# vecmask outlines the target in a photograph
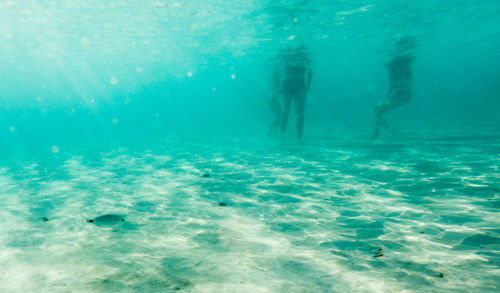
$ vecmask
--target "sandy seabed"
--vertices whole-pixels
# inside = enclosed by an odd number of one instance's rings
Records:
[[[312,138],[303,146],[280,146],[267,142],[220,141],[210,145],[194,140],[164,142],[153,149],[132,150],[125,148],[105,151],[59,152],[41,160],[13,161],[0,166],[0,264],[0,292],[352,292],[500,292],[500,140],[371,142],[356,140],[334,142]],[[127,219],[125,223],[109,228],[89,224],[86,220],[104,214],[117,214]]]

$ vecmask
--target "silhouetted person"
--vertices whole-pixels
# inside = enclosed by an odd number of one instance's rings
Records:
[[[396,53],[390,61],[386,65],[389,76],[389,90],[385,99],[374,107],[375,127],[371,139],[375,139],[379,136],[381,127],[387,130],[391,130],[383,116],[389,112],[408,103],[411,98],[412,72],[410,67],[413,62],[415,57],[412,51],[415,47],[414,39],[406,37],[399,40],[396,44]]]
[[[304,112],[307,92],[309,88],[312,79],[313,73],[310,67],[311,61],[307,55],[306,48],[302,46],[296,48],[290,49],[285,52],[282,57],[281,72],[281,80],[278,87],[281,93],[282,107],[280,123],[281,137],[283,142],[285,132],[287,127],[287,122],[292,102],[294,103],[297,122],[297,139],[299,143],[301,143],[304,123]]]

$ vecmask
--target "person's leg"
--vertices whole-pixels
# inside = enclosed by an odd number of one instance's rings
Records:
[[[380,104],[376,107],[374,111],[376,122],[376,132],[374,132],[374,138],[378,137],[378,129],[383,128],[386,132],[391,132],[393,141],[395,138],[395,130],[391,128],[385,119],[383,119],[383,115],[388,113],[407,104],[411,97],[411,92],[406,90],[400,89],[395,89],[390,92],[388,97]]]
[[[274,98],[270,100],[270,106],[272,110],[276,117],[269,130],[268,131],[268,135],[277,135],[277,132],[279,132],[281,119],[282,106],[281,103],[278,98]]]
[[[376,119],[374,129],[372,134],[370,138],[370,140],[374,140],[374,139],[378,138],[380,132],[380,128],[381,126],[377,118]]]
[[[386,99],[375,106],[373,112],[374,110],[374,130],[370,138],[372,140],[378,138],[378,137],[380,133],[380,128],[386,128],[388,127],[387,122],[383,119],[383,115],[388,112],[388,106],[389,104],[387,99]]]
[[[268,131],[268,135],[277,136],[277,133],[279,130],[281,120],[280,117],[277,117],[273,123]]]
[[[292,97],[289,95],[286,94],[282,95],[282,100],[283,98],[281,117],[281,123],[280,127],[282,139],[283,139],[287,126],[287,122],[291,106]]]
[[[302,142],[302,138],[304,122],[304,116],[305,108],[306,94],[304,93],[300,93],[294,96],[295,109],[297,122],[297,139],[300,144]]]

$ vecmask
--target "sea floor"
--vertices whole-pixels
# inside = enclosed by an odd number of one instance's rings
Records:
[[[67,151],[63,148],[38,160],[12,160],[0,165],[0,292],[363,292],[500,292],[500,139],[403,141],[399,142],[372,142],[354,139],[342,141],[310,138],[304,146],[280,146],[275,142],[226,140],[215,141],[175,140],[159,143],[153,148]],[[112,227],[101,227],[86,221],[104,214],[118,214],[127,220]]]

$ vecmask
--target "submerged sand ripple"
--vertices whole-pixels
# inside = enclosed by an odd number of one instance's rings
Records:
[[[469,143],[409,143],[381,144],[351,143],[329,145],[319,142],[303,147],[280,148],[266,143],[248,143],[243,147],[225,142],[208,149],[201,144],[184,142],[181,146],[173,142],[153,150],[136,151],[122,150],[107,152],[90,160],[72,153],[49,165],[38,162],[18,162],[0,167],[0,215],[4,221],[0,228],[0,260],[3,265],[0,271],[0,292],[146,292],[151,290],[198,292],[348,292],[405,292],[426,291],[449,292],[495,292],[499,291],[500,253],[500,191],[499,156],[494,144]],[[110,212],[125,216],[133,228],[100,229],[86,223],[85,219]]]

